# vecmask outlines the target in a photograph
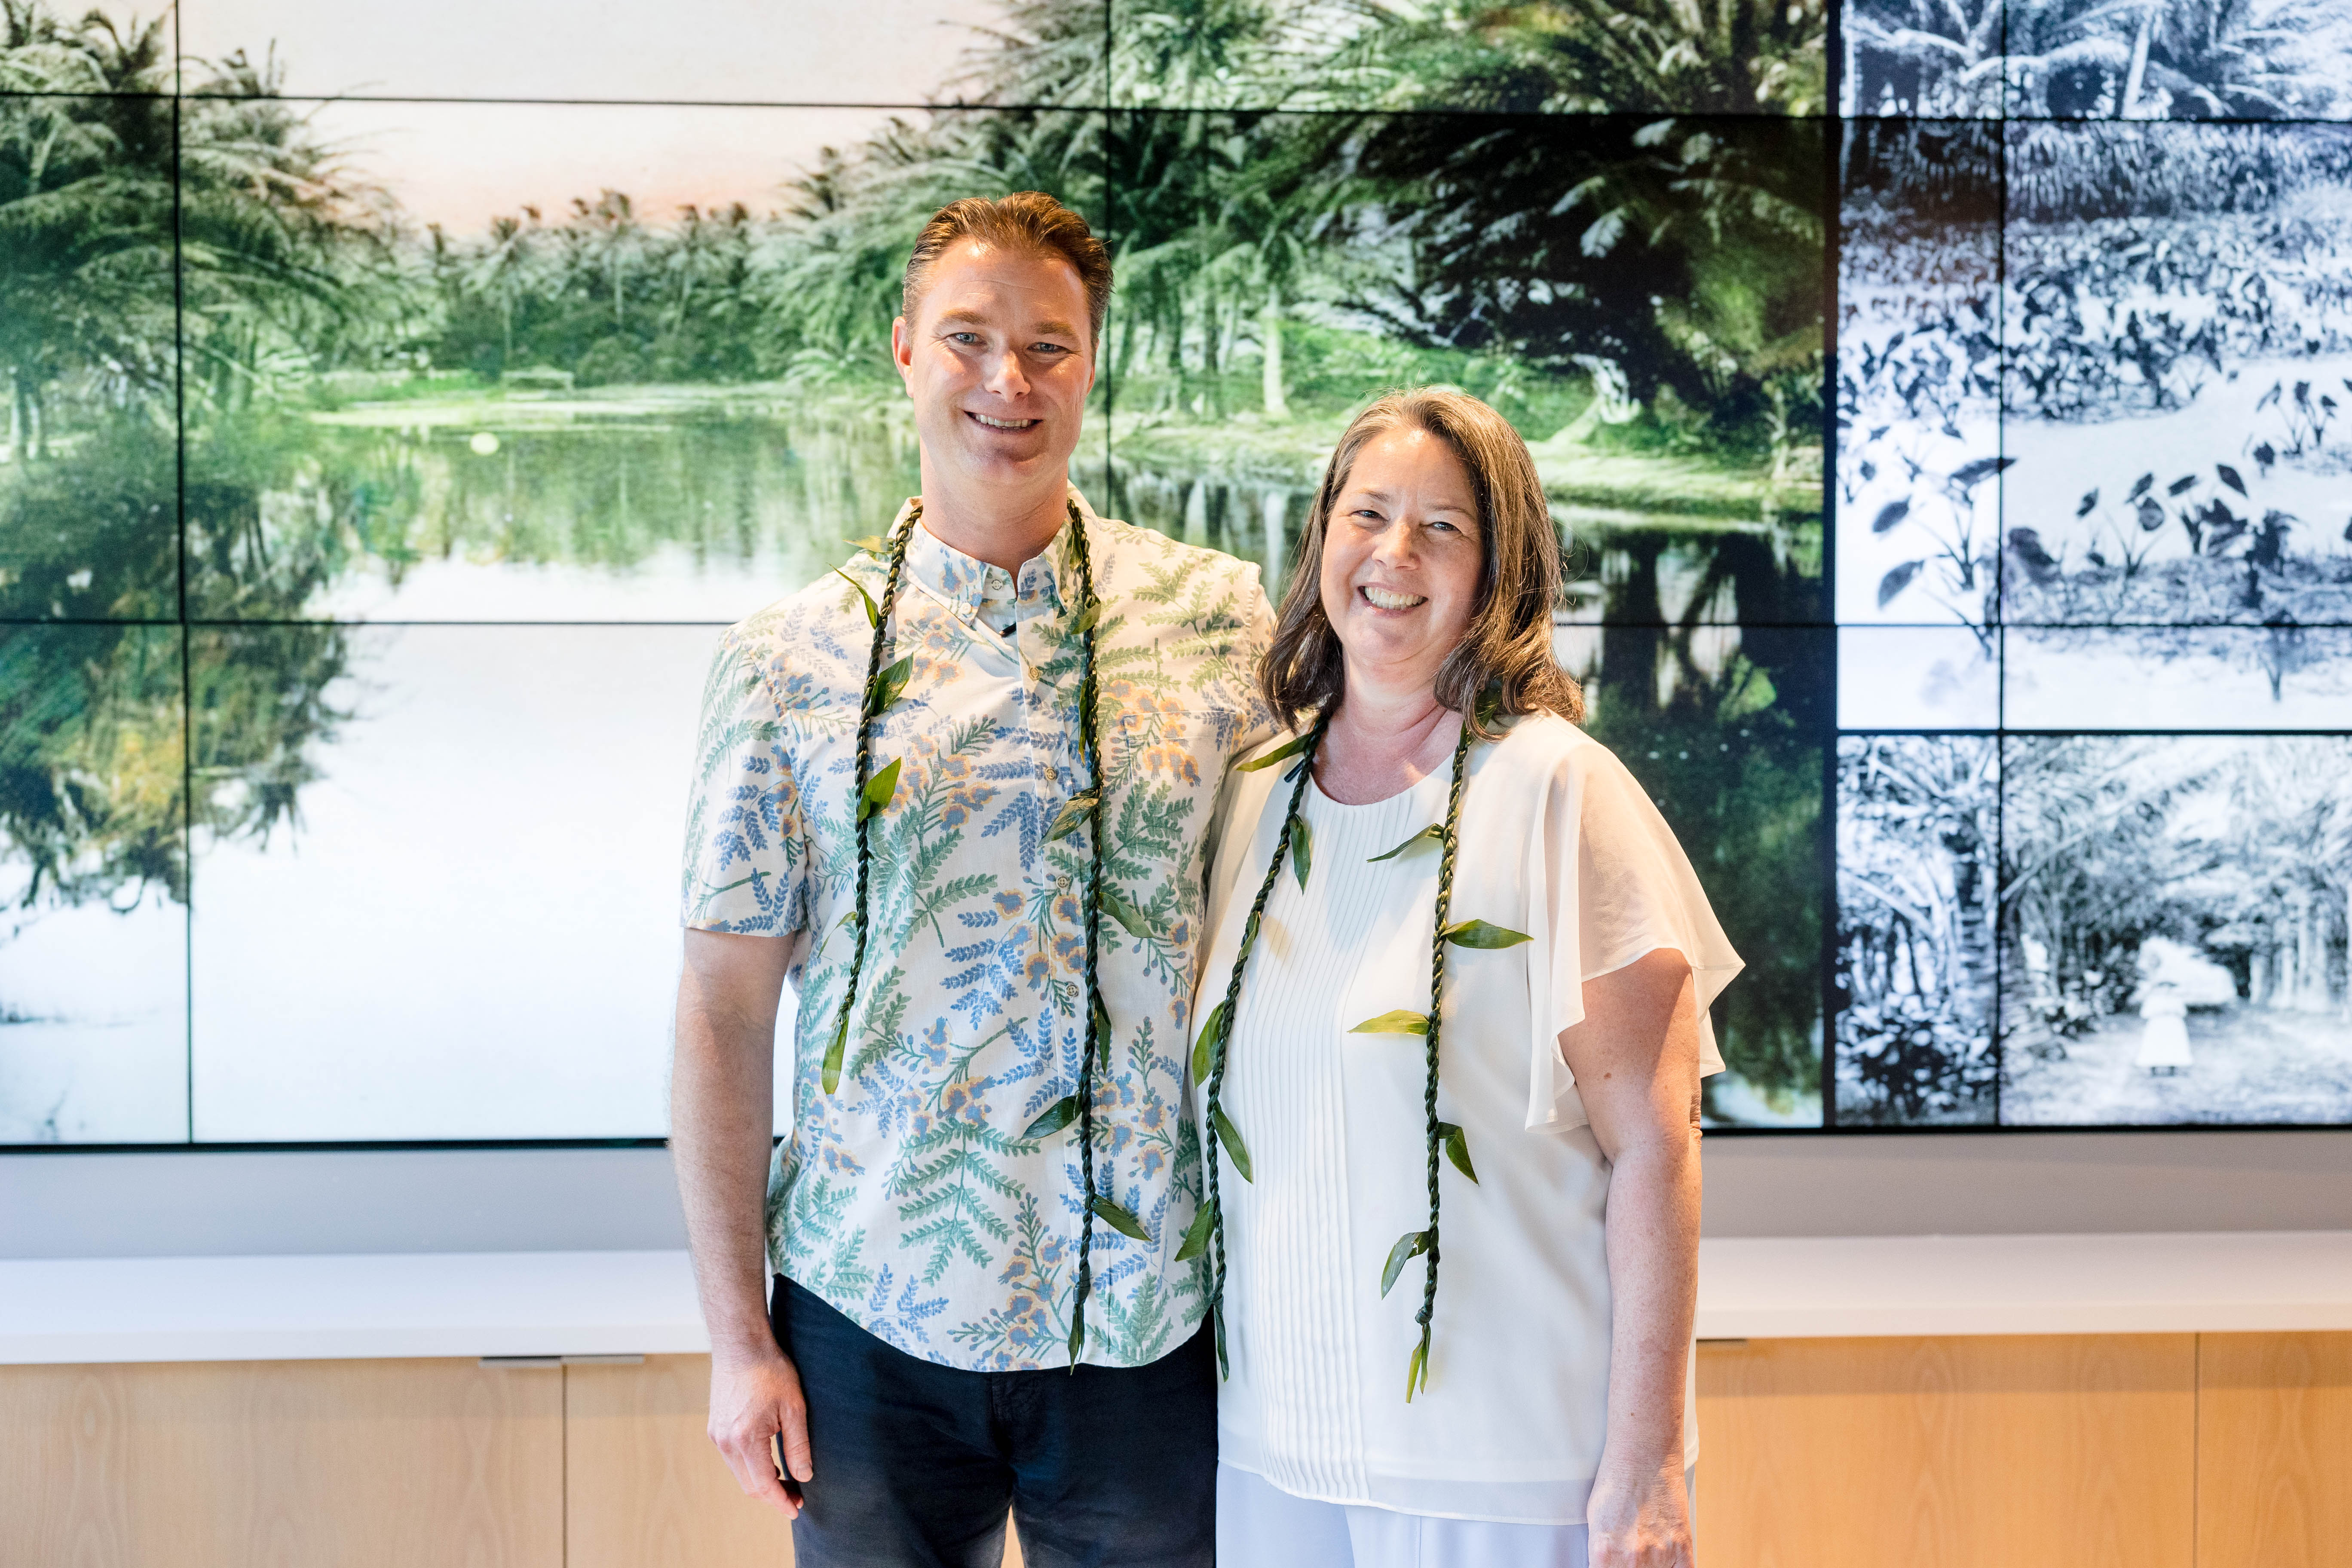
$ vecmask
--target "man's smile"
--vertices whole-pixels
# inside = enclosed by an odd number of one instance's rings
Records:
[[[1022,430],[1030,428],[1043,422],[1034,418],[1023,418],[1006,419],[994,417],[971,410],[965,410],[966,415],[987,427],[1008,430]]]

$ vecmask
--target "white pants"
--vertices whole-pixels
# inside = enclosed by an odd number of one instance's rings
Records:
[[[1294,1497],[1256,1475],[1222,1463],[1218,1466],[1216,1536],[1218,1568],[1588,1568],[1586,1526],[1489,1522],[1423,1516],[1368,1506],[1334,1503]]]

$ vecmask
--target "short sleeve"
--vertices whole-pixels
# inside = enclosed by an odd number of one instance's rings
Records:
[[[1698,1009],[1702,1076],[1724,1070],[1708,1009],[1744,965],[1720,927],[1688,858],[1646,793],[1613,754],[1597,744],[1572,752],[1548,789],[1538,827],[1531,915],[1537,927],[1535,1034],[1528,1126],[1582,1124],[1581,1106],[1557,1043],[1561,1033],[1583,1019],[1582,985],[1663,948],[1680,951],[1692,965]]]
[[[766,679],[732,633],[720,644],[706,683],[700,710],[682,866],[681,921],[686,927],[729,933],[788,936],[809,924],[806,849],[797,786],[786,745],[787,731]]]

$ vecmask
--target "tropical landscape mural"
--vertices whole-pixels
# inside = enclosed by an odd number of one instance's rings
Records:
[[[10,0],[0,23],[0,1143],[631,1138],[661,1131],[676,836],[699,668],[719,628],[824,574],[919,487],[913,432],[886,348],[906,246],[951,196],[1043,188],[1086,212],[1111,242],[1118,280],[1076,480],[1104,511],[1260,563],[1278,593],[1321,465],[1352,411],[1389,386],[1443,380],[1490,400],[1529,439],[1575,569],[1557,641],[1592,694],[1591,731],[1627,760],[1685,841],[1748,968],[1716,1020],[1732,1071],[1707,1083],[1711,1126],[1991,1121],[2010,1014],[1994,973],[1997,848],[1953,847],[1999,806],[2001,729],[2194,729],[2266,693],[2269,728],[2340,728],[2346,542],[2325,514],[2345,432],[2347,156],[2335,126],[2058,125],[1868,116],[1991,114],[1906,22],[1764,0],[1366,6],[1339,0],[909,0],[810,16],[799,39],[779,8],[691,0],[680,19],[744,44],[720,65],[651,54],[591,27],[509,52],[446,40],[520,37],[524,6],[426,7],[402,28],[271,0],[195,0],[157,17]],[[2189,114],[2181,53],[2156,29],[2130,115]],[[2283,45],[2263,79],[2300,114],[2352,113]],[[2117,717],[2114,672],[2157,694]]]

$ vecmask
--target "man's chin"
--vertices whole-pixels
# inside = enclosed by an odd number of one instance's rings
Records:
[[[1020,448],[1027,443],[989,443],[982,447],[962,446],[958,453],[956,466],[962,474],[977,482],[1018,486],[1037,483],[1044,479],[1066,474],[1072,448],[1055,448],[1041,439],[1026,451]]]

